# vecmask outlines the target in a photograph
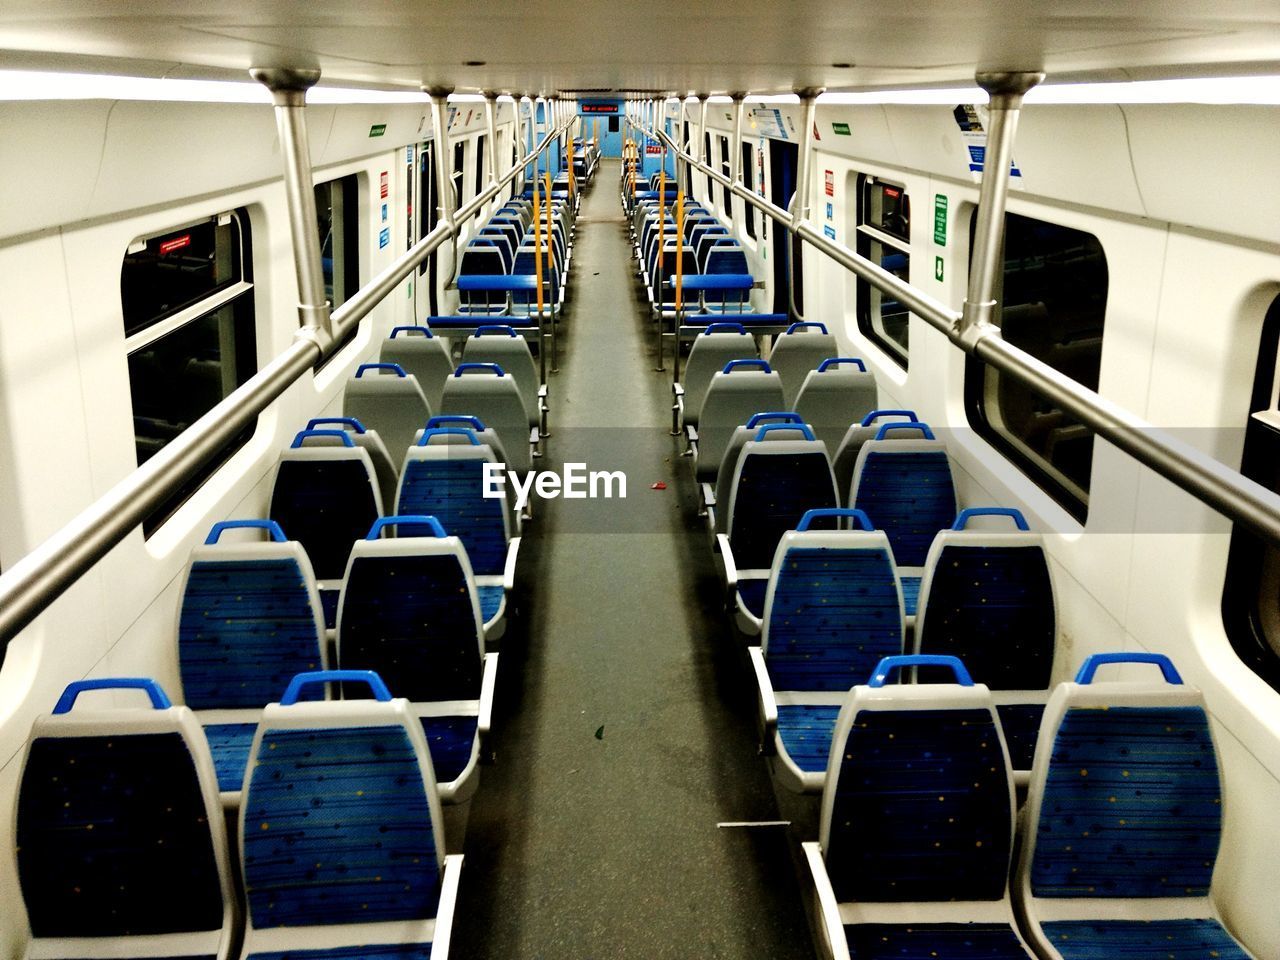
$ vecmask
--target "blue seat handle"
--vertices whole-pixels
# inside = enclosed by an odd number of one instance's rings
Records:
[[[861,358],[841,357],[833,357],[825,359],[821,362],[817,369],[819,373],[825,372],[828,368],[844,364],[855,364],[862,372],[866,373],[866,367],[864,362]]]
[[[1114,664],[1146,664],[1158,666],[1166,682],[1172,685],[1182,685],[1183,681],[1179,673],[1169,658],[1162,654],[1139,652],[1113,652],[1092,654],[1085,659],[1074,680],[1078,684],[1086,685],[1091,683],[1099,666]]]
[[[487,334],[505,334],[512,338],[516,338],[518,335],[510,325],[490,324],[476,326],[475,337],[481,337]]]
[[[726,363],[722,371],[723,373],[728,374],[736,369],[749,368],[758,369],[766,373],[773,373],[772,369],[768,362],[762,359],[735,359]]]
[[[387,362],[372,362],[359,365],[355,374],[355,378],[361,378],[366,371],[373,370],[388,370],[394,373],[398,377],[402,378],[407,377],[407,373],[399,364]]]
[[[754,438],[757,441],[763,440],[769,432],[785,430],[801,432],[805,440],[814,441],[815,437],[809,425],[802,423],[769,423],[760,426]]]
[[[828,334],[828,330],[825,324],[818,322],[814,322],[798,321],[790,325],[786,331],[786,334],[792,334],[799,330],[807,328],[817,328],[823,335]]]
[[[874,531],[875,527],[866,513],[862,509],[842,508],[821,508],[807,510],[802,517],[796,528],[797,533],[809,530],[811,522],[815,519],[826,517],[841,518],[849,518],[855,521],[862,531]]]
[[[458,365],[453,373],[454,377],[461,377],[466,370],[484,370],[495,373],[499,377],[506,376],[502,367],[496,363],[465,362]]]
[[[147,692],[154,709],[161,710],[170,708],[172,704],[163,690],[155,680],[150,678],[102,678],[77,681],[68,684],[59,698],[52,712],[56,715],[70,713],[80,693],[87,691],[115,689],[138,689]]]
[[[287,542],[287,538],[279,524],[275,520],[263,519],[240,519],[235,520],[220,521],[213,524],[204,542],[206,546],[216,544],[224,531],[230,529],[259,529],[267,531],[272,541],[279,543]]]
[[[753,414],[746,424],[747,429],[753,429],[761,423],[771,421],[783,423],[803,424],[803,418],[797,413],[785,411],[765,411]]]
[[[306,428],[308,432],[324,425],[335,425],[348,427],[358,434],[366,434],[366,428],[358,419],[351,417],[322,417],[309,420]]]
[[[430,446],[430,439],[437,436],[459,435],[469,438],[471,445],[476,446],[482,445],[474,430],[466,427],[437,427],[424,429],[422,436],[417,446]]]
[[[367,684],[370,688],[374,699],[380,702],[390,702],[392,697],[382,678],[373,670],[322,670],[299,673],[291,679],[280,701],[280,706],[296,705],[304,687],[310,685],[334,682],[359,682]]]
[[[961,686],[972,687],[974,683],[969,673],[959,658],[948,655],[915,654],[884,657],[874,669],[871,677],[866,685],[873,688],[882,688],[893,670],[914,666],[932,666],[950,668],[955,676],[955,682]]]
[[[1029,526],[1022,513],[1015,508],[997,507],[975,507],[962,510],[953,524],[952,529],[957,531],[964,530],[970,518],[985,516],[999,516],[1011,519],[1019,531],[1029,531]]]
[[[888,434],[894,431],[913,430],[921,433],[924,439],[934,441],[935,437],[929,426],[917,421],[899,423],[886,423],[880,426],[874,439],[879,440],[886,439]]]
[[[427,515],[393,515],[376,519],[372,525],[365,539],[370,542],[380,539],[383,530],[389,526],[407,525],[411,524],[429,526],[432,531],[432,536],[444,539],[447,535],[442,524],[435,516]]]
[[[424,429],[433,429],[450,423],[463,424],[470,426],[474,431],[482,431],[486,429],[484,424],[478,417],[466,415],[437,415],[429,418]]]
[[[399,333],[406,332],[418,332],[427,338],[434,338],[434,334],[429,327],[420,325],[404,325],[393,327],[388,339],[395,339]]]
[[[877,419],[888,416],[899,416],[904,417],[911,422],[917,422],[917,415],[914,411],[903,409],[881,409],[872,411],[865,416],[861,421],[861,425],[865,427],[872,425]]]
[[[350,448],[354,448],[355,444],[350,435],[344,430],[307,429],[298,433],[291,444],[291,449],[299,449],[304,445],[304,441],[309,438],[324,437],[341,439],[341,445]]]
[[[708,325],[703,332],[710,335],[720,331],[730,331],[745,335],[747,332],[743,324],[735,322],[713,322]]]

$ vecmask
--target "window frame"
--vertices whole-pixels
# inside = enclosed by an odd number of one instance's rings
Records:
[[[344,254],[342,284],[344,288],[355,285],[341,300],[337,299],[338,264],[334,257],[332,269],[334,296],[329,302],[330,310],[336,310],[361,288],[361,260],[366,241],[365,234],[366,217],[362,214],[362,203],[364,191],[364,179],[360,173],[353,172],[316,183],[314,187],[317,192],[323,187],[338,188],[342,190],[342,228],[345,235],[342,243]],[[358,334],[360,324],[355,324],[328,355],[319,362],[313,370],[317,373],[326,368]],[[320,237],[322,261],[325,238]],[[349,203],[355,208],[349,215],[347,208]],[[321,215],[317,198],[317,216]],[[332,220],[329,228],[333,232]]]
[[[910,270],[912,255],[909,225],[907,238],[896,236],[870,223],[868,190],[878,184],[886,185],[900,190],[902,199],[910,206],[910,192],[905,184],[860,171],[856,181],[855,216],[855,248],[860,256],[878,263],[879,259],[872,256],[871,244],[877,243],[907,257],[907,274],[903,279],[910,283]],[[858,330],[904,371],[909,370],[910,342],[910,310],[906,311],[907,343],[900,343],[882,330],[882,317],[874,317],[871,309],[872,287],[865,279],[857,277],[855,287],[855,317]]]
[[[741,145],[742,181],[745,188],[752,193],[756,192],[755,179],[755,145],[744,137]],[[744,228],[748,237],[753,240],[757,239],[755,219],[755,209],[753,205],[744,201]]]

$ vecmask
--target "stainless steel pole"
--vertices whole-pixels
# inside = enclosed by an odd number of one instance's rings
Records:
[[[492,184],[498,181],[498,147],[497,124],[497,93],[492,91],[484,91],[486,123],[488,140],[487,163],[488,182]]]
[[[449,149],[447,98],[452,91],[451,87],[433,87],[425,91],[429,94],[433,125],[433,136],[434,172],[440,220],[453,226],[456,200],[453,183],[452,154]]]

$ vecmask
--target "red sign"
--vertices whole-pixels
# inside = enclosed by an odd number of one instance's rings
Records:
[[[188,234],[178,237],[167,240],[161,243],[159,247],[159,254],[162,256],[191,245],[191,236]]]
[[[580,112],[586,114],[617,114],[619,105],[610,103],[583,103],[580,107]]]
[[[825,194],[830,197],[834,197],[834,172],[830,170],[825,170]]]
[[[380,199],[387,199],[389,195],[389,177],[388,172],[384,171],[380,173]]]
[[[660,144],[649,144],[646,148],[646,153],[649,155],[661,155],[662,151],[662,148]]]

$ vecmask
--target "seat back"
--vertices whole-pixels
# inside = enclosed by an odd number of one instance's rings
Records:
[[[766,591],[761,646],[774,689],[788,691],[845,691],[867,678],[882,658],[902,654],[904,630],[903,600],[888,542],[883,532],[872,529],[864,514],[853,515],[854,530],[810,530],[810,524],[821,515],[857,514],[848,510],[809,510],[794,529],[783,534],[776,550]]]
[[[473,430],[459,426],[427,429],[418,444],[408,450],[401,474],[401,484],[396,506],[396,515],[434,515],[448,533],[461,539],[466,549],[472,571],[477,576],[501,574],[504,569],[511,519],[504,484],[500,496],[486,498],[485,465],[498,462],[491,447],[482,443]],[[417,535],[420,531],[408,526],[400,530],[401,535]]]
[[[699,440],[695,472],[698,481],[711,481],[715,478],[729,440],[735,428],[743,424],[756,412],[785,409],[782,384],[778,375],[763,359],[731,360],[718,372],[713,375],[706,391],[699,417]]]
[[[358,447],[344,431],[302,431],[295,438],[291,447],[281,453],[267,515],[304,548],[317,578],[323,581],[341,579],[351,547],[382,512],[383,506],[373,467],[367,452]],[[340,447],[306,446],[307,439],[326,434],[339,438]]]
[[[735,428],[727,444],[715,477],[715,499],[720,508],[715,512],[715,533],[725,533],[727,528],[729,495],[732,488],[738,460],[745,444],[755,438],[760,425],[771,423],[788,423],[798,426],[803,425],[803,420],[795,412],[781,411],[762,411],[754,414],[742,425]]]
[[[318,435],[309,436],[305,442],[309,446],[345,446],[340,436],[331,435],[332,431],[341,431],[347,434],[354,444],[367,452],[374,470],[383,504],[392,504],[398,480],[398,461],[392,461],[385,445],[376,431],[368,429],[358,419],[347,417],[317,417],[308,421],[305,430],[310,431],[323,431]]]
[[[407,926],[387,935],[415,941],[410,924],[436,917],[442,876],[444,845],[436,786],[424,733],[405,699],[393,699],[377,675],[359,671],[328,671],[297,676],[279,701],[266,707],[251,746],[251,764],[240,812],[240,843],[248,918],[245,954],[253,953],[255,930],[397,922]],[[343,681],[348,687],[362,679],[373,688],[375,700],[300,702],[299,693],[310,684]]]
[[[956,497],[949,459],[944,443],[936,440],[927,425],[886,423],[879,428],[875,438],[862,446],[856,463],[850,505],[865,512],[875,526],[888,534],[899,567],[923,567],[936,532],[953,525],[957,511]]]
[[[526,410],[529,428],[539,424],[539,404],[538,395],[540,384],[539,372],[527,342],[508,325],[481,325],[465,342],[463,349],[463,361],[471,363],[490,363],[498,365],[505,373],[514,378]]]
[[[704,332],[698,334],[692,343],[682,381],[685,394],[685,421],[696,426],[707,390],[714,375],[722,370],[731,360],[759,358],[755,340],[740,323],[717,322],[709,325]]]
[[[530,427],[524,401],[514,376],[509,375],[499,364],[466,362],[459,365],[445,384],[442,400],[442,414],[476,416],[500,436],[511,470],[527,471],[532,465],[529,437]]]
[[[828,357],[806,375],[795,400],[794,409],[813,430],[816,437],[824,442],[833,458],[837,455],[841,443],[851,424],[858,423],[876,407],[877,390],[874,376],[867,372],[862,361],[855,358]],[[843,496],[849,487],[838,487]]]
[[[279,524],[268,520],[238,520],[215,523],[203,545],[193,548],[180,593],[177,628],[179,665],[184,703],[195,710],[259,708],[274,700],[296,673],[325,668],[324,619],[311,563],[299,542],[287,540]],[[266,530],[268,542],[219,543],[225,531],[236,528]]]
[[[400,458],[411,443],[414,434],[433,412],[416,378],[395,363],[367,363],[360,366],[345,388],[342,415],[356,418],[368,427],[377,430],[393,460]]]
[[[382,344],[380,355],[382,361],[397,364],[409,374],[415,377],[430,409],[434,411],[440,409],[442,392],[446,378],[452,374],[454,366],[446,341],[435,336],[429,327],[399,326],[392,329],[390,336]],[[399,451],[393,461],[399,466]]]
[[[1056,623],[1054,594],[1042,535],[1030,531],[1020,512],[1003,508],[981,508],[962,511],[952,528],[937,534],[929,552],[922,581],[914,631],[916,652],[960,657],[976,680],[985,683],[995,695],[1014,770],[1030,770],[1044,702],[1051,680],[1055,653]],[[1014,529],[996,531],[972,529],[970,522],[983,516],[997,516],[1012,522]],[[999,691],[1044,691],[1044,696],[1026,703],[1000,703]]]
[[[348,566],[338,616],[338,658],[341,669],[371,670],[379,674],[393,694],[417,702],[479,699],[483,648],[483,626],[473,573],[461,539],[448,535],[435,517],[399,515],[376,520],[367,537],[354,545]],[[398,525],[401,535],[393,539],[381,539],[385,528]]]
[[[1046,708],[1027,801],[1027,836],[1022,847],[1018,877],[1023,906],[1034,919],[1038,914],[1037,899],[1055,900],[1054,913],[1062,915],[1061,901],[1081,897],[1085,917],[1094,915],[1099,900],[1146,900],[1154,898],[1207,898],[1212,882],[1222,826],[1221,787],[1216,752],[1202,693],[1183,682],[1170,661],[1163,655],[1140,653],[1097,654],[1086,659],[1074,681],[1057,686]],[[1115,682],[1093,682],[1097,669],[1112,664],[1146,664],[1160,668],[1164,680],[1149,676]]]
[[[19,886],[34,939],[58,941],[48,949],[29,947],[26,955],[67,957],[144,956],[147,938],[166,936],[172,953],[225,959],[230,948],[235,912],[223,816],[213,764],[200,726],[188,707],[174,707],[153,679],[130,678],[77,681],[68,686],[51,714],[35,720],[20,770],[16,797],[15,842]],[[76,702],[82,692],[130,688],[140,703],[114,708]],[[144,692],[151,705],[141,706]]]
[[[804,425],[766,424],[758,428],[756,437],[745,444],[737,462],[727,507],[726,532],[733,550],[735,562],[740,570],[769,570],[783,533],[796,528],[808,510],[837,507],[835,486],[825,448]]]
[[[998,720],[985,685],[974,684],[960,662],[954,658],[893,657],[881,662],[867,684],[854,687],[845,700],[836,723],[822,805],[820,841],[833,889],[839,901],[882,902],[996,901],[1005,898],[1014,828],[1014,798],[1006,751]],[[955,680],[946,684],[886,685],[890,672],[922,663],[946,664]]]
[[[784,409],[793,409],[802,386],[809,372],[816,369],[824,359],[837,356],[838,346],[835,337],[828,332],[825,324],[797,322],[790,325],[786,332],[776,338],[769,356],[770,365],[778,372],[782,380],[784,391]]]
[[[891,417],[907,422],[918,422],[918,418],[913,410],[876,409],[871,411],[861,418],[860,422],[850,422],[833,455],[833,471],[836,477],[837,488],[843,501],[848,501],[851,492],[853,475],[861,447],[869,440],[874,439],[883,421]]]

